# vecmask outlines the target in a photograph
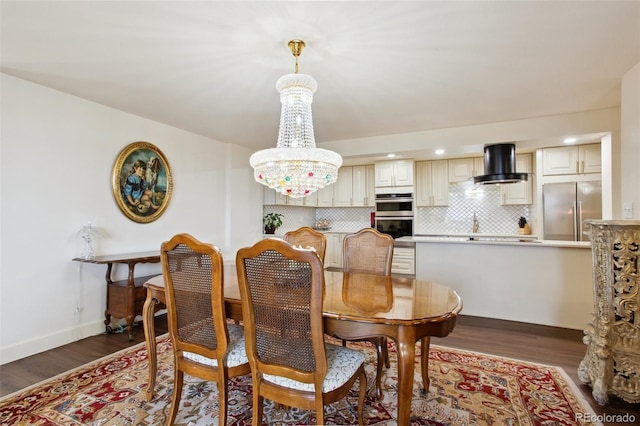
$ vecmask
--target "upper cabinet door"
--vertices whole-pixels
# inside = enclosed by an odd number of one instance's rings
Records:
[[[394,168],[392,162],[385,162],[381,163],[375,163],[375,187],[389,187],[394,186],[393,180],[394,174]]]
[[[500,185],[503,205],[528,205],[533,203],[533,177],[529,176],[527,181]],[[530,154],[516,154],[516,171],[521,172],[530,173],[532,170],[532,162]]]
[[[474,157],[474,167],[473,176],[481,176],[485,174],[484,163],[484,157]]]
[[[333,202],[333,207],[350,207],[352,202],[352,181],[353,183],[352,174],[352,167],[348,166],[349,167],[341,167],[338,172],[338,177],[337,182],[333,184],[334,189]]]
[[[375,207],[375,170],[374,165],[362,165],[360,166],[353,166],[352,179],[352,187],[353,191],[352,196],[352,206],[359,207],[369,207],[367,206]]]
[[[334,193],[333,188],[333,183],[332,185],[326,186],[322,188],[317,191],[317,207],[333,207],[333,195]]]
[[[407,160],[401,160],[397,161],[390,161],[378,163],[375,163],[375,187],[414,186],[414,173],[413,169],[414,165],[413,161]]]
[[[316,191],[311,194],[303,198],[304,202],[304,206],[309,206],[316,207],[317,205],[318,192]]]
[[[600,144],[590,144],[584,145],[548,148],[543,149],[543,175],[587,174],[592,173],[601,173],[601,151]]]
[[[587,145],[581,145],[579,150],[580,164],[580,173],[588,174],[591,173],[601,173],[601,148],[600,144],[591,144]]]
[[[578,159],[578,146],[565,146],[567,147],[547,148],[543,149],[543,175],[551,175],[574,174],[578,173],[578,168],[579,164]]]
[[[352,166],[352,206],[356,206],[361,207],[366,206],[367,190],[367,183],[366,166]]]
[[[416,163],[416,185],[415,200],[416,206],[444,206],[448,205],[449,198],[448,191],[448,164],[447,160],[439,160],[435,161],[422,161]]]
[[[366,167],[366,199],[365,206],[372,207],[376,207],[375,198],[375,166],[372,164],[364,166]]]
[[[416,206],[432,206],[431,173],[432,175],[431,161],[421,161],[416,163],[416,191],[414,197]]]
[[[449,192],[448,169],[448,162],[445,160],[432,161],[432,174],[431,178],[432,182],[432,188],[433,206],[447,206],[449,203]]]
[[[413,168],[414,166],[413,161],[398,161],[394,163],[394,186],[414,186],[414,173]]]
[[[472,158],[465,158],[448,160],[448,179],[450,183],[463,182],[470,180],[476,176],[480,176],[484,174],[484,157],[474,157]]]
[[[473,158],[463,158],[459,159],[454,159],[448,160],[448,181],[452,183],[459,182],[463,182],[468,180],[473,177],[474,167],[474,163]]]

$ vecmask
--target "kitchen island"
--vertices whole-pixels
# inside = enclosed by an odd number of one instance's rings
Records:
[[[518,236],[501,239],[480,234],[424,236],[406,237],[400,240],[415,242],[416,279],[438,282],[455,290],[465,302],[465,315],[485,317],[582,330],[591,319],[593,310],[591,246],[589,242],[550,241],[533,239],[520,241]]]

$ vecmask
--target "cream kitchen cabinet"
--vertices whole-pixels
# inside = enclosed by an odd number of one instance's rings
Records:
[[[279,205],[302,206],[308,206],[317,207],[317,191],[305,197],[299,198],[291,198],[278,192],[273,189],[264,186],[263,191],[263,205]]]
[[[415,248],[398,247],[394,248],[391,272],[394,274],[398,274],[415,275]]]
[[[294,206],[304,206],[307,197],[293,198],[285,196],[287,203],[287,205]]]
[[[381,187],[414,186],[414,165],[413,161],[407,160],[399,160],[397,161],[390,161],[375,163],[375,187]]]
[[[449,203],[449,197],[448,164],[447,160],[436,160],[434,161],[424,161],[416,163],[416,183],[415,200],[416,206],[447,206]]]
[[[375,207],[375,166],[373,165],[352,166],[352,206],[361,207]]]
[[[533,178],[530,174],[527,181],[500,185],[502,201],[502,205],[529,205],[533,203]],[[531,173],[532,169],[532,159],[531,154],[516,154],[516,172]]]
[[[317,191],[303,198],[304,202],[304,206],[316,207],[317,205],[317,199],[318,195]]]
[[[268,205],[288,205],[288,197],[280,193],[275,190],[265,186],[263,188],[263,204]]]
[[[451,183],[462,182],[467,181],[476,176],[484,174],[484,157],[475,157],[473,158],[465,158],[448,160],[448,181]]]
[[[543,149],[543,161],[542,168],[544,176],[574,174],[580,174],[601,173],[601,151],[600,144],[589,144],[587,145],[567,146],[561,147],[547,148]]]
[[[347,207],[351,206],[352,192],[352,167],[341,167],[338,171],[338,177],[336,182],[323,188],[318,191],[317,202],[317,207]]]
[[[317,207],[333,207],[333,183],[332,185],[326,186],[317,191]]]
[[[353,180],[352,175],[352,167],[341,167],[338,171],[338,176],[337,181],[333,185],[333,207],[350,207],[352,200],[352,184]]]
[[[375,195],[374,176],[375,170],[373,165],[363,165],[361,166],[344,166],[339,169],[337,182],[318,191],[316,205],[319,207],[349,207],[354,206],[358,207],[375,206]]]
[[[590,144],[588,145],[583,145],[579,151],[579,158],[581,162],[581,173],[585,174],[596,173],[601,173],[602,169],[601,156],[601,148],[600,144]]]
[[[325,235],[327,243],[326,248],[324,264],[324,268],[330,267],[341,268],[342,266],[343,243],[344,235],[346,234],[340,233],[326,233]]]

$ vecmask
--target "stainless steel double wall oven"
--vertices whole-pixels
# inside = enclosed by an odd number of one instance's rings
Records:
[[[387,194],[376,194],[375,226],[378,231],[384,233],[391,235],[394,239],[406,236],[413,236],[414,210],[414,201],[412,193],[391,193]]]

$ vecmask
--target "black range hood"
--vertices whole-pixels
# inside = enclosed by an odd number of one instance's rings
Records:
[[[484,148],[484,162],[485,174],[483,175],[474,177],[474,184],[495,184],[516,183],[528,180],[528,173],[516,173],[516,166],[515,144],[505,143],[501,144],[486,145]]]

